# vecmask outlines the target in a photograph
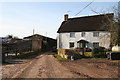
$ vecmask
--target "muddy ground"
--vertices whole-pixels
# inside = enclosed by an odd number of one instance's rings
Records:
[[[111,60],[95,59],[82,59],[74,61],[66,60],[58,60],[52,55],[55,53],[47,52],[46,52],[32,59],[8,59],[9,64],[7,63],[2,65],[2,77],[5,78],[118,78],[118,62],[120,61],[113,60],[115,61]]]
[[[106,60],[100,59],[80,59],[82,60],[71,61],[65,60],[67,61],[63,60],[59,60],[60,63],[66,67],[72,72],[77,74],[78,75],[82,75],[83,77],[92,78],[118,78],[118,63],[119,61]]]

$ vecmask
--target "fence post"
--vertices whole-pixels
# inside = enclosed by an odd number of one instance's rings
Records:
[[[17,47],[15,51],[16,56],[17,58]]]
[[[5,61],[5,47],[3,45],[2,50],[2,63],[6,62]]]

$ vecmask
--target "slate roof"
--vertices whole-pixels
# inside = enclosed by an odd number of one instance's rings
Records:
[[[73,18],[68,18],[68,20],[67,21],[63,21],[60,27],[57,32],[58,33],[70,32],[74,32],[89,31],[105,31],[106,29],[107,24],[108,26],[109,20],[108,19],[112,20],[114,16],[114,13],[111,13],[107,14],[96,15],[90,16],[81,17]]]

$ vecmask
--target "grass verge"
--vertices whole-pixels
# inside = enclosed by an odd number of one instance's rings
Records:
[[[60,55],[56,54],[54,54],[54,57],[60,60],[68,60],[66,58],[62,58]]]

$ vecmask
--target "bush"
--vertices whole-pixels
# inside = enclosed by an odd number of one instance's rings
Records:
[[[83,51],[83,48],[75,48],[75,51],[79,52]],[[86,48],[86,52],[92,52],[92,49],[88,48]]]
[[[102,58],[106,58],[107,57],[106,50],[104,47],[95,47],[95,49],[94,47],[92,51],[93,57]]]
[[[92,52],[92,49],[88,48],[86,48],[86,52]]]
[[[87,52],[86,51],[85,56],[90,57],[92,57],[92,52]]]
[[[66,49],[65,51],[66,53],[64,54],[71,56],[75,57],[74,58],[74,59],[78,59],[82,57],[81,56],[80,53],[75,50],[70,49]]]
[[[106,52],[100,52],[96,54],[95,53],[94,57],[99,58],[107,58],[107,54],[104,53]]]

